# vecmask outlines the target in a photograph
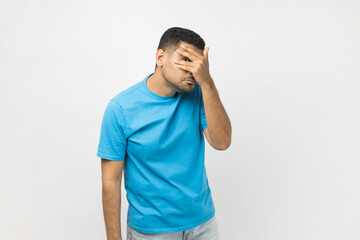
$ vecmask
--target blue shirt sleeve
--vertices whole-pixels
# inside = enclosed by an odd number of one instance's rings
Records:
[[[205,113],[203,100],[202,93],[200,86],[198,86],[200,99],[200,116],[201,130],[204,131],[207,127],[207,125]]]
[[[98,157],[110,160],[121,161],[125,159],[126,150],[127,146],[126,129],[126,124],[124,115],[121,106],[111,99],[105,110],[103,117],[101,126],[100,137],[97,154]]]

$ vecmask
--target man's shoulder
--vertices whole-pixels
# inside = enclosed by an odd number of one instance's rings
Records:
[[[141,82],[138,82],[136,83],[122,91],[118,93],[113,97],[112,96],[111,101],[113,101],[122,106],[123,106],[130,101],[135,99],[138,97],[139,97],[141,89]]]

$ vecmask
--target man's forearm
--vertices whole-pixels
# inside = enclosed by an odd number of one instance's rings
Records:
[[[205,114],[209,133],[211,140],[214,144],[220,148],[225,148],[225,149],[229,147],[231,143],[231,137],[232,129],[230,120],[220,99],[218,92],[212,79],[210,78],[212,80],[207,83],[201,87],[203,99]]]
[[[106,229],[107,239],[110,240],[121,240],[121,201],[121,195],[120,191],[121,185],[121,181],[112,180],[102,181],[102,192],[103,210]]]

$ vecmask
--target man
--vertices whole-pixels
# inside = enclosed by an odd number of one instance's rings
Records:
[[[204,49],[205,43],[199,35],[188,29],[174,27],[168,29],[161,38],[156,55],[156,65],[154,73],[150,73],[142,80],[118,94],[109,101],[103,117],[97,156],[101,158],[103,195],[103,208],[107,235],[108,239],[121,239],[120,209],[122,172],[124,166],[124,172],[126,195],[129,205],[127,219],[127,239],[154,239],[159,240],[180,239],[196,239],[207,240],[218,239],[218,232],[214,206],[204,164],[204,135],[211,146],[218,150],[226,150],[231,144],[231,125],[209,72],[208,54],[209,48]]]

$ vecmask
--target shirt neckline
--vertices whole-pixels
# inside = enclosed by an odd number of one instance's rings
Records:
[[[144,86],[145,91],[153,97],[159,100],[167,100],[176,99],[178,95],[178,92],[176,92],[173,96],[169,96],[167,97],[159,95],[155,93],[151,90],[148,88],[150,87],[148,87],[146,82],[149,77],[154,74],[154,72],[149,74],[143,79],[142,84],[143,88]]]

